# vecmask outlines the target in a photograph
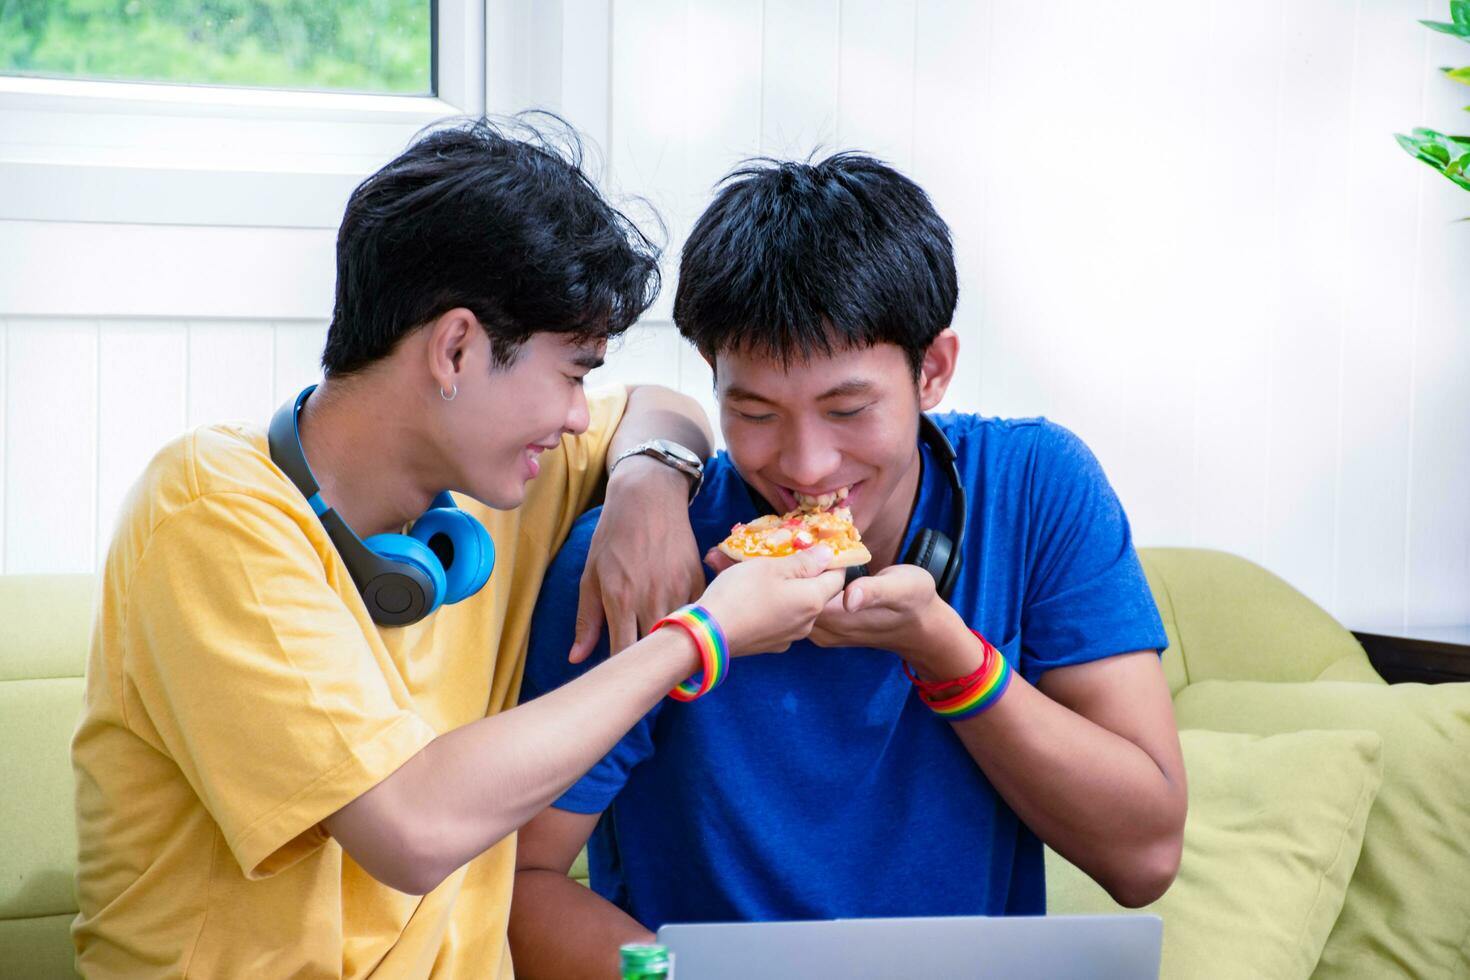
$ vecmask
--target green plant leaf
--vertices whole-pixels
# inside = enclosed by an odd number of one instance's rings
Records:
[[[1448,160],[1449,155],[1448,151],[1432,142],[1405,136],[1401,134],[1395,134],[1397,141],[1404,150],[1430,166],[1442,171]],[[1431,148],[1438,150],[1443,159],[1433,153]]]
[[[1451,68],[1445,67],[1441,69],[1449,79],[1465,84],[1470,84],[1470,66],[1459,68]]]
[[[1419,156],[1419,145],[1418,140],[1406,135],[1397,133],[1393,135],[1398,144],[1407,152],[1411,155]]]
[[[1450,6],[1453,21],[1457,24],[1465,25],[1470,23],[1470,0],[1450,0]]]
[[[1470,24],[1449,23],[1425,20],[1419,20],[1421,24],[1434,30],[1470,41]]]

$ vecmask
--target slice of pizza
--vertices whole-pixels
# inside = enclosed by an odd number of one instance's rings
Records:
[[[721,552],[737,561],[761,557],[782,557],[821,544],[830,547],[835,556],[827,568],[844,568],[869,563],[871,555],[852,522],[850,512],[845,506],[826,509],[833,501],[830,494],[812,501],[803,499],[801,508],[780,516],[769,513],[750,522],[734,524],[730,534],[718,547]]]

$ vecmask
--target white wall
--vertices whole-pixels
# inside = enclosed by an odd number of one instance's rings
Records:
[[[1437,77],[1465,49],[1415,23],[1444,13],[1439,2],[1267,0],[1194,6],[1149,2],[653,0],[491,0],[488,31],[508,46],[486,66],[492,110],[539,104],[562,110],[607,150],[610,188],[647,196],[669,221],[672,255],[715,181],[742,156],[863,148],[883,156],[924,183],[955,230],[963,286],[957,319],[965,354],[949,406],[999,415],[1044,414],[1074,429],[1094,447],[1128,507],[1139,543],[1220,546],[1266,564],[1356,628],[1470,622],[1470,224],[1470,197],[1400,152],[1390,134],[1419,123],[1454,128],[1465,90]],[[118,496],[151,447],[185,425],[216,415],[264,415],[311,373],[330,299],[330,228],[207,229],[0,220],[0,302],[4,445],[0,558],[4,572],[91,568],[98,559]],[[667,326],[673,268],[663,297],[605,370],[609,376],[661,380],[708,398],[708,375]],[[175,279],[138,256],[195,256],[202,268]],[[247,288],[212,288],[223,255],[250,273]],[[121,248],[122,274],[106,258]]]

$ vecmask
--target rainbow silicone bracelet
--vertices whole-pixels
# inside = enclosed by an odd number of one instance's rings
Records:
[[[669,697],[682,702],[690,702],[709,693],[724,680],[728,672],[729,660],[728,644],[722,629],[712,615],[701,605],[691,604],[680,608],[654,624],[652,632],[667,625],[674,625],[682,628],[691,636],[701,657],[702,675],[696,684],[694,676],[681,683],[669,692]]]
[[[993,706],[1005,692],[1010,681],[1012,671],[1004,656],[978,633],[972,630],[984,647],[984,661],[980,670],[969,678],[964,689],[947,698],[931,700],[921,695],[921,699],[937,715],[949,722],[958,722],[978,715]]]

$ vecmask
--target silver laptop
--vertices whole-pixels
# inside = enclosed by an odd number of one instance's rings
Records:
[[[754,923],[670,924],[658,930],[657,941],[673,951],[676,980],[828,980],[955,980],[990,977],[1023,980],[1090,978],[1107,980],[1158,980],[1163,922],[1156,915],[1097,915],[1093,916],[888,918]]]

